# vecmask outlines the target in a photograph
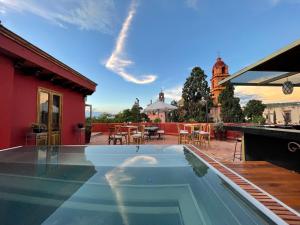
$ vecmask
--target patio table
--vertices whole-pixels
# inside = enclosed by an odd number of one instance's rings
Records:
[[[133,130],[137,130],[138,128],[138,126],[128,125],[124,125],[126,126],[121,126],[121,128],[123,128],[127,129],[127,143],[130,144],[131,140],[131,131]]]
[[[149,140],[150,140],[152,135],[153,137],[157,131],[159,128],[160,127],[152,126],[148,126],[150,127],[145,127],[145,130],[149,132],[148,133]]]

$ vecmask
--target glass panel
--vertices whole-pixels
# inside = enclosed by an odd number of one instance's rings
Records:
[[[44,124],[46,126],[46,130],[48,130],[48,126],[49,110],[49,94],[44,92],[40,92],[39,95],[39,123]]]
[[[272,82],[273,85],[273,83],[276,84],[282,84],[287,81],[287,80],[292,82],[294,84],[298,84],[299,86],[300,82],[300,73],[294,75],[287,77],[289,78],[283,78],[277,81]]]
[[[288,72],[265,71],[248,71],[237,77],[232,79],[231,82],[234,83],[238,84],[239,83],[258,83],[266,81],[266,80],[274,78],[282,75]]]
[[[52,113],[52,131],[59,131],[60,129],[60,107],[61,97],[57,95],[53,95]]]

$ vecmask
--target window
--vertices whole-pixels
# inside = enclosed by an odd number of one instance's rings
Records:
[[[291,112],[289,109],[288,111],[284,111],[284,118],[285,122],[286,122],[290,123],[291,121]]]
[[[222,74],[225,74],[226,73],[226,69],[224,65],[222,68]]]

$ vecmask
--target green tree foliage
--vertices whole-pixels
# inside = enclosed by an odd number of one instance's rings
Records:
[[[114,122],[115,118],[112,114],[107,113],[103,113],[98,117],[94,117],[92,118],[92,122],[98,122],[107,123]],[[87,122],[89,119],[88,117]]]
[[[244,111],[245,116],[246,116],[249,121],[255,122],[259,119],[257,118],[262,118],[263,112],[264,111],[266,106],[261,102],[263,101],[257,100],[250,100],[246,105]]]
[[[142,113],[142,109],[139,105],[135,103],[132,107],[131,109],[126,109],[119,113],[113,116],[113,115],[105,113],[103,113],[100,117],[96,118],[94,117],[92,120],[92,122],[106,123],[114,123],[133,122],[148,122],[150,121],[148,117],[145,113]]]
[[[179,111],[180,109],[178,108],[174,110],[170,110],[172,111],[168,112],[168,116],[167,117],[168,121],[173,122],[179,122]],[[174,106],[178,107],[178,105],[177,101],[173,100],[170,104]]]
[[[208,99],[208,112],[210,111],[209,110],[212,105],[212,103],[210,95],[210,89],[206,80],[207,76],[204,72],[200,67],[194,67],[189,77],[187,78],[183,88],[182,95],[183,101],[184,99],[184,104],[183,108],[185,113],[184,114],[184,119],[187,121],[193,120],[199,122],[203,122],[207,119],[205,118],[206,110],[206,106],[200,103],[203,96],[207,101]]]
[[[221,105],[221,117],[223,122],[242,122],[244,118],[242,109],[241,108],[240,103],[240,99],[236,97],[234,97],[234,87],[231,83],[227,83],[226,87],[225,88],[221,93],[219,96],[218,100]]]

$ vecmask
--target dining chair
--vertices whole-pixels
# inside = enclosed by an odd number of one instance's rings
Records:
[[[134,143],[139,144],[144,144],[144,139],[145,125],[140,125],[138,128],[138,132],[132,135],[132,137],[134,141]]]
[[[128,132],[123,129],[125,128],[122,128],[122,125],[115,125],[115,128],[119,130],[118,131],[117,135],[121,135],[122,137],[123,138],[124,138],[126,145],[127,143],[127,138]]]
[[[118,142],[122,145],[123,144],[122,139],[123,139],[122,135],[119,135],[118,132],[118,128],[116,127],[109,127],[108,143],[110,146],[111,141],[113,141],[113,144],[116,145],[118,141],[120,141]]]
[[[191,136],[192,142],[193,144],[197,145],[201,145],[202,143],[202,136],[200,134],[201,129],[201,125],[197,126],[195,126],[194,131],[192,133],[192,138]]]
[[[210,144],[210,139],[211,127],[212,126],[208,123],[204,124],[201,124],[199,134],[200,137],[198,138],[201,140],[200,144],[208,145],[207,146],[207,148]]]
[[[178,139],[178,143],[180,144],[187,143],[185,144],[189,143],[189,132],[187,130],[181,129],[180,125],[181,124],[177,123]]]
[[[165,131],[161,129],[160,128],[157,132],[158,136],[158,139],[163,139],[164,141],[165,138],[164,134],[165,136]]]

